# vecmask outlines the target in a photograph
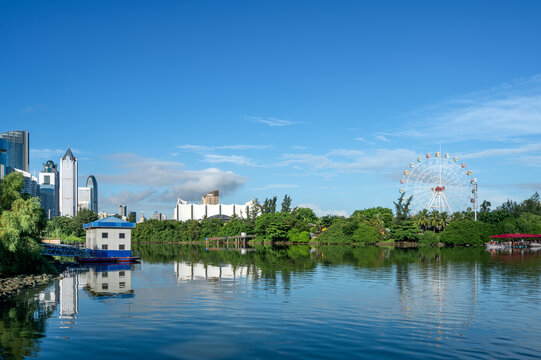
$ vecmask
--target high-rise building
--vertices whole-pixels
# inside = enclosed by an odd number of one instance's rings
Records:
[[[51,160],[49,160],[43,164],[43,170],[39,173],[40,199],[42,208],[45,210],[48,220],[59,215],[59,175],[56,164]]]
[[[201,200],[201,204],[208,205],[215,205],[219,204],[219,190],[215,190],[213,191],[212,191],[203,196]]]
[[[24,171],[20,169],[16,169],[9,167],[7,170],[8,173],[15,172],[17,172],[23,175],[23,187],[21,191],[24,195],[24,193],[28,194],[33,197],[37,197],[39,194],[39,190],[38,179],[30,174],[29,172]]]
[[[97,214],[99,212],[98,209],[98,185],[96,179],[93,175],[90,175],[87,179],[86,186],[87,188],[91,188],[91,195],[90,210]]]
[[[157,211],[151,216],[151,219],[158,220],[167,220],[167,216],[166,215],[161,213]]]
[[[122,217],[127,217],[127,206],[125,205],[119,205],[119,215]]]
[[[6,156],[7,148],[7,144],[5,140],[1,138],[0,139],[0,179],[3,179],[6,174],[7,162],[7,154]]]
[[[9,167],[22,170],[29,173],[29,132],[21,130],[16,130],[0,133],[0,138],[6,141],[4,144],[6,152],[6,163],[5,168]]]
[[[88,187],[79,187],[78,190],[78,210],[86,209],[90,210],[92,198],[92,189]]]
[[[60,161],[60,182],[59,207],[60,215],[65,216],[75,216],[77,212],[78,202],[78,162],[69,147],[65,154]]]

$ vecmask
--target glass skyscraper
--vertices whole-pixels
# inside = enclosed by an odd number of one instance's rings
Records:
[[[52,160],[48,160],[43,166],[43,170],[39,174],[40,193],[41,205],[45,211],[48,219],[50,219],[59,215],[59,174],[56,166]]]
[[[87,178],[86,187],[91,188],[91,195],[90,210],[97,214],[98,212],[98,185],[96,179],[93,175],[91,175]]]
[[[0,179],[1,179],[6,175],[7,161],[7,154],[6,156],[7,148],[7,144],[5,140],[1,138],[0,139]]]
[[[16,130],[0,133],[0,139],[4,140],[6,160],[6,168],[9,167],[22,170],[29,173],[29,132],[21,130]]]

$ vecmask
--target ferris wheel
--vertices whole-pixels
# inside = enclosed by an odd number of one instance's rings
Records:
[[[461,211],[472,211],[472,207],[477,214],[477,178],[471,178],[472,171],[466,169],[466,163],[461,162],[459,158],[446,153],[437,152],[433,155],[428,153],[424,156],[418,157],[416,161],[409,164],[409,169],[403,171],[403,176],[400,181],[403,186],[399,192],[412,197],[411,208],[413,215],[424,209],[450,213]]]

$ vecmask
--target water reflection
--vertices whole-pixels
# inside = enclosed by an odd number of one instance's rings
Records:
[[[85,275],[86,275],[86,284],[83,288],[91,297],[96,298],[119,296],[120,297],[134,297],[134,291],[132,288],[132,269],[134,265],[130,264],[113,264],[111,265],[101,265],[90,267]]]
[[[329,355],[330,343],[335,344],[342,357],[354,356],[360,352],[377,356],[383,347],[388,355],[418,354],[430,347],[444,347],[449,357],[464,358],[476,353],[480,358],[501,357],[512,358],[519,354],[508,346],[511,339],[520,337],[523,354],[532,354],[536,344],[531,332],[539,331],[538,322],[530,321],[540,305],[541,259],[539,252],[522,249],[518,252],[488,252],[483,249],[395,249],[372,247],[363,248],[332,246],[259,247],[244,254],[238,251],[206,251],[201,246],[161,246],[142,249],[144,267],[128,265],[102,265],[73,270],[48,287],[32,290],[0,306],[0,358],[21,359],[47,352],[46,334],[51,349],[60,344],[68,349],[85,346],[85,333],[94,339],[107,325],[110,344],[109,352],[119,344],[133,356],[151,355],[156,344],[182,344],[183,351],[190,351],[189,344],[182,343],[193,333],[208,340],[208,333],[219,334],[228,329],[244,334],[240,348],[251,350],[248,357],[272,358],[279,356],[314,358],[321,354]],[[130,341],[142,327],[152,334],[139,345]],[[69,342],[54,342],[54,335],[73,336]],[[236,338],[227,335],[227,344],[235,345]],[[438,353],[428,351],[429,357],[438,357]],[[302,343],[302,350],[289,344]],[[261,339],[272,338],[272,346]],[[93,322],[81,320],[92,316]],[[243,348],[245,343],[251,343],[250,348]]]
[[[39,339],[44,336],[46,320],[57,311],[61,328],[70,328],[75,325],[79,312],[79,291],[83,290],[93,298],[99,298],[116,296],[127,297],[135,296],[131,283],[131,276],[133,265],[100,265],[98,266],[72,269],[65,272],[60,279],[45,287],[40,287],[28,290],[18,296],[0,304],[0,359],[22,359],[28,356],[36,356],[39,351]]]
[[[178,283],[183,282],[201,280],[219,281],[224,280],[236,280],[250,277],[255,278],[261,277],[262,271],[255,266],[242,266],[240,265],[234,266],[230,264],[212,265],[207,265],[203,263],[181,261],[179,262],[174,262],[174,269]]]

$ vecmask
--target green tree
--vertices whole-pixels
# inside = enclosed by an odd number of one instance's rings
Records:
[[[21,191],[23,187],[23,175],[17,172],[12,172],[0,181],[0,214],[6,210],[10,210],[12,205],[14,201],[21,198]]]
[[[288,231],[291,230],[291,224],[293,220],[290,214],[278,212],[279,213],[269,213],[263,214],[256,219],[254,229],[256,234],[265,238],[266,241],[270,241],[274,242],[279,241],[288,241]]]
[[[302,208],[296,207],[293,211],[292,213],[295,218],[309,225],[316,224],[318,220],[318,218],[312,209],[308,208]]]
[[[199,236],[202,238],[213,237],[217,237],[221,232],[223,226],[223,222],[219,219],[215,218],[204,218],[200,223],[200,229]]]
[[[410,205],[413,197],[411,195],[409,198],[405,199],[405,193],[402,193],[398,200],[398,202],[393,202],[395,206],[396,215],[395,220],[398,223],[404,221],[409,217],[410,213]]]
[[[380,240],[380,232],[374,227],[367,224],[368,223],[360,222],[357,226],[352,235],[352,239],[357,243],[368,244],[377,244]]]
[[[491,235],[492,230],[490,226],[480,221],[476,222],[472,220],[465,220],[461,221],[450,223],[447,227],[441,234],[441,242],[447,245],[464,245],[483,246],[484,243],[488,241],[488,236]]]
[[[275,196],[272,198],[266,198],[262,206],[262,213],[264,214],[271,213],[275,213],[276,211],[276,207],[277,197]]]
[[[391,226],[394,218],[392,210],[388,208],[378,207],[372,207],[374,208],[369,208],[362,210],[355,210],[350,217],[355,218],[359,220],[371,222],[370,221],[377,217],[377,221],[382,220],[384,224],[381,226],[387,228]]]
[[[292,199],[286,194],[281,204],[281,212],[291,213],[291,205]]]
[[[77,213],[73,218],[72,227],[73,225],[72,234],[78,237],[85,237],[85,230],[83,229],[83,225],[94,221],[99,219],[98,215],[92,211],[88,209],[80,209]]]
[[[425,231],[427,230],[428,226],[430,223],[429,213],[427,209],[424,209],[418,213],[417,218],[417,224]]]
[[[51,264],[40,255],[41,251],[40,241],[41,233],[45,227],[46,221],[44,212],[40,205],[39,199],[35,198],[30,198],[26,200],[20,198],[15,200],[11,206],[11,210],[4,211],[0,217],[0,274],[7,275],[21,273],[52,272],[56,272]]]
[[[298,229],[294,228],[294,229],[289,230],[287,236],[290,242],[302,242],[302,243],[311,241],[310,240],[310,233],[307,231],[302,231]]]
[[[406,219],[398,223],[395,223],[391,229],[390,235],[392,240],[400,242],[406,241],[411,242],[415,242],[419,240],[419,227],[414,221],[410,219]]]
[[[481,203],[480,208],[480,213],[485,213],[490,212],[491,202],[485,200]]]

